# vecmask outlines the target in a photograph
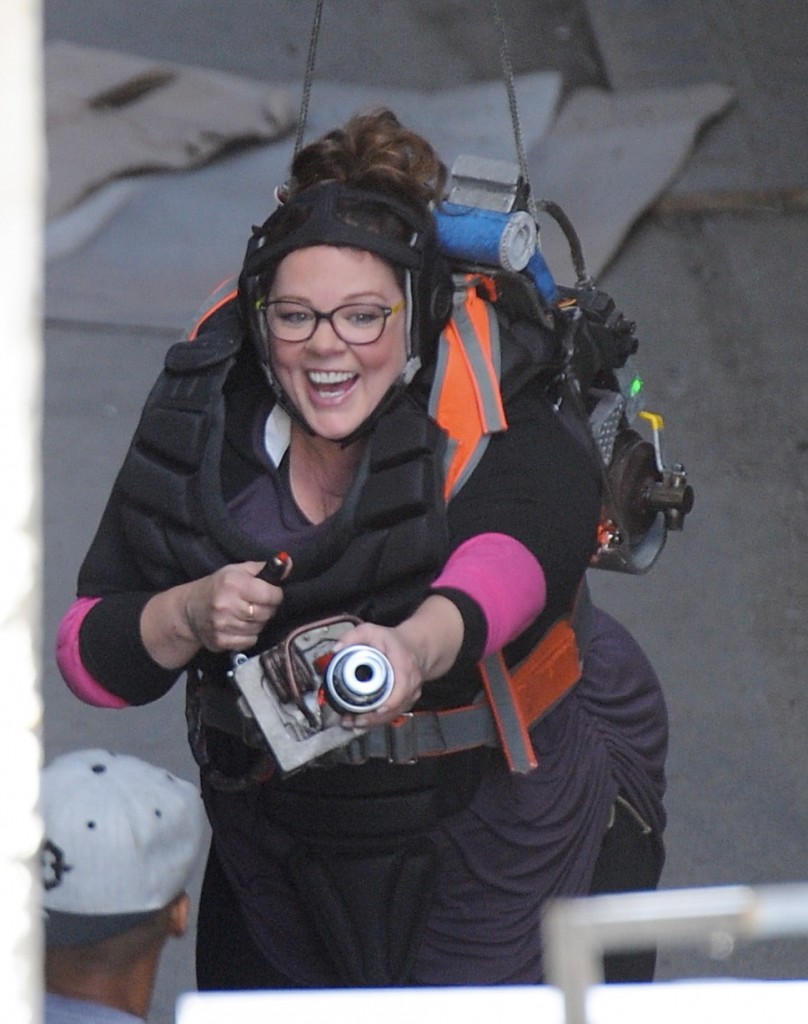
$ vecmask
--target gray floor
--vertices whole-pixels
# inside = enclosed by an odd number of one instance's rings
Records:
[[[639,636],[664,680],[673,726],[669,771],[669,857],[663,881],[667,888],[733,882],[759,884],[808,878],[808,788],[805,784],[808,723],[805,547],[808,434],[804,325],[808,320],[808,296],[800,272],[808,251],[805,199],[808,140],[804,119],[808,86],[801,70],[808,41],[808,15],[789,0],[687,0],[661,6],[648,0],[590,0],[585,4],[505,2],[517,72],[559,70],[565,95],[584,85],[608,84],[616,91],[717,82],[732,85],[738,99],[728,115],[707,129],[675,185],[636,227],[600,279],[638,326],[649,405],[665,415],[664,449],[686,464],[696,489],[696,507],[682,535],[673,535],[658,565],[644,578],[593,573],[595,594]],[[175,332],[83,317],[77,309],[46,324],[44,693],[46,754],[93,742],[136,752],[191,775],[179,692],[146,709],[106,713],[79,707],[58,680],[51,653],[55,624],[72,597],[75,576],[144,396]],[[239,3],[99,0],[46,1],[47,36],[285,81],[298,79],[306,51],[311,4],[243,0]],[[327,2],[318,67],[324,80],[426,88],[485,80],[498,75],[498,56],[485,2]],[[659,976],[808,977],[808,942],[794,940],[740,945],[726,960],[713,961],[702,951],[662,951]],[[190,943],[177,943],[168,950],[152,1020],[170,1023],[174,995],[193,984]],[[179,248],[175,273],[184,273]]]

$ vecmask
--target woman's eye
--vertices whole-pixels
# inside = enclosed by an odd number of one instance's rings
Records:
[[[380,311],[372,309],[355,309],[346,313],[346,319],[353,325],[359,327],[371,327],[377,324],[381,316]]]
[[[305,310],[278,310],[276,313],[277,319],[284,324],[295,326],[308,324],[312,319],[312,314]]]

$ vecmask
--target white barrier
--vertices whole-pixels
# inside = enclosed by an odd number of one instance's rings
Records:
[[[40,842],[40,825],[36,811],[39,790],[41,705],[38,691],[41,588],[40,467],[39,455],[42,377],[41,314],[44,150],[42,116],[41,51],[41,14],[39,0],[4,0],[0,7],[0,135],[4,153],[0,166],[0,219],[3,257],[0,275],[0,303],[4,316],[2,347],[4,388],[0,408],[0,477],[3,481],[0,521],[4,567],[0,579],[0,663],[3,669],[3,712],[0,718],[0,777],[3,781],[0,838],[0,1004],[3,1024],[36,1024],[41,1018],[41,966],[39,912],[39,876],[33,865]]]
[[[547,986],[524,987],[345,990],[300,992],[193,993],[179,998],[176,1024],[355,1024],[364,1020],[385,1024],[461,1024],[495,1024],[500,1021],[534,1024],[564,1024],[564,1000],[561,991]],[[725,1024],[759,1024],[763,1021],[775,1021],[779,1024],[804,1024],[808,1018],[808,982],[710,981],[598,986],[589,993],[589,1024]]]

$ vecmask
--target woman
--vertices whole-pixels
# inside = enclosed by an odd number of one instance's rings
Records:
[[[70,688],[90,704],[119,707],[157,700],[186,671],[192,684],[192,737],[213,835],[199,915],[197,967],[200,988],[322,987],[343,985],[528,983],[542,981],[539,908],[549,895],[655,886],[661,869],[666,718],[658,681],[631,637],[603,613],[595,612],[581,680],[544,712],[528,737],[539,768],[517,775],[491,743],[461,745],[441,756],[318,762],[288,776],[211,709],[211,694],[228,701],[231,656],[270,649],[297,627],[329,615],[349,613],[361,620],[339,642],[368,644],[388,656],[395,684],[383,706],[341,721],[386,735],[411,714],[467,707],[482,691],[481,660],[502,650],[509,666],[522,661],[575,606],[593,550],[600,501],[597,476],[544,396],[536,371],[522,369],[503,382],[504,419],[465,467],[461,486],[445,487],[454,446],[436,412],[437,342],[451,312],[453,284],[437,245],[431,208],[442,199],[446,171],[429,144],[382,111],[356,118],[300,151],[276,212],[252,234],[237,292],[212,303],[191,343],[172,348],[79,576],[78,597],[59,629],[58,661]],[[545,329],[492,305],[503,347]],[[654,966],[637,957],[613,977],[648,977]]]

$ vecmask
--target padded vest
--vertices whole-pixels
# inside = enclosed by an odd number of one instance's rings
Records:
[[[444,436],[434,422],[405,397],[384,413],[365,450],[356,480],[343,505],[315,544],[298,551],[290,547],[294,568],[277,626],[287,631],[299,616],[309,620],[337,609],[385,623],[398,620],[421,595],[448,555],[448,534],[442,493]],[[158,590],[204,575],[232,562],[269,559],[276,552],[267,550],[232,522],[222,495],[220,465],[225,415],[224,383],[238,355],[238,343],[225,333],[202,333],[192,344],[181,342],[168,351],[164,371],[149,396],[116,485],[122,498],[122,525],[149,583]]]
[[[406,395],[383,414],[370,438],[351,492],[317,543],[291,553],[294,567],[281,610],[261,639],[268,646],[300,624],[334,612],[347,612],[384,624],[397,622],[416,606],[449,554],[446,504],[474,471],[492,434],[507,429],[501,386],[503,363],[497,315],[492,303],[495,283],[477,276],[458,282],[454,314],[442,337],[427,410]],[[123,528],[152,587],[162,589],[210,573],[230,562],[270,559],[272,554],[232,523],[222,495],[220,466],[224,434],[225,382],[239,358],[241,332],[233,315],[225,315],[215,329],[193,332],[167,352],[164,371],[150,394],[116,485],[121,495]],[[448,753],[478,745],[502,745],[511,770],[525,772],[537,766],[527,730],[580,679],[581,661],[571,609],[570,618],[559,621],[516,669],[509,670],[500,654],[489,655],[480,666],[487,699],[445,712],[416,712],[391,726],[370,731],[345,753],[359,761],[369,757],[402,760]],[[227,284],[202,313],[201,323],[235,308],[235,292]],[[508,365],[517,375],[538,371],[538,355],[525,351]]]

